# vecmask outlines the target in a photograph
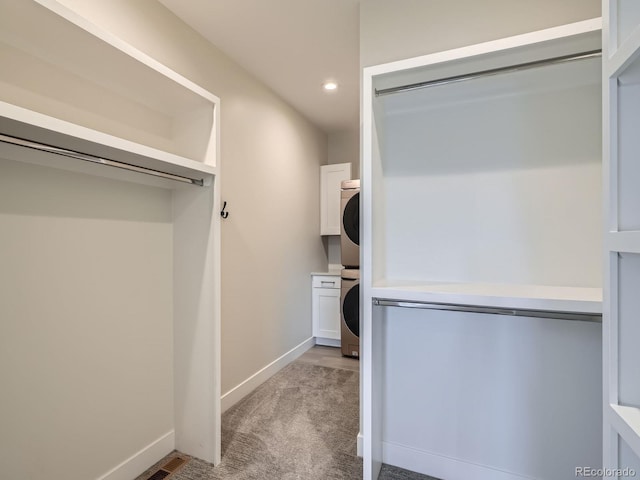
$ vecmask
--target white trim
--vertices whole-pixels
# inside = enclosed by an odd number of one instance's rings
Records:
[[[310,337],[289,351],[254,374],[221,396],[221,410],[223,413],[280,370],[300,356],[315,345],[315,337]]]
[[[359,432],[357,436],[357,455],[358,457],[362,457],[363,455],[363,436],[361,432]]]
[[[314,337],[315,339],[315,344],[317,345],[333,347],[341,347],[341,340],[339,339],[334,339],[322,337]]]
[[[617,367],[613,355],[617,355],[617,336],[616,320],[617,301],[612,301],[611,294],[616,292],[618,262],[615,253],[612,249],[621,247],[628,248],[627,242],[614,235],[618,228],[618,205],[612,193],[617,191],[617,142],[611,139],[617,137],[617,81],[611,80],[608,75],[608,67],[611,57],[617,49],[617,5],[615,1],[604,0],[602,7],[603,18],[602,71],[602,96],[603,106],[602,110],[603,184],[604,246],[603,291],[602,366],[603,384],[603,468],[616,468],[619,456],[618,449],[618,436],[609,419],[607,406],[611,403],[617,401]]]
[[[219,463],[221,458],[220,387],[220,346],[219,327],[220,323],[219,280],[220,265],[219,258],[219,232],[220,228],[219,201],[219,185],[215,179],[216,184],[204,189],[185,189],[173,191],[173,246],[174,266],[173,270],[174,290],[173,299],[174,327],[173,331],[174,425],[176,436],[176,449],[184,453],[215,464]],[[193,242],[194,238],[208,240],[203,242]]]
[[[526,479],[533,480],[533,478],[483,465],[468,462],[434,453],[413,448],[389,442],[383,442],[383,462],[387,464],[392,465],[412,471],[449,480],[464,480],[472,478],[476,480],[521,480]]]
[[[171,430],[108,472],[96,480],[130,480],[137,477],[150,467],[159,461],[175,449],[175,435],[173,430]]]

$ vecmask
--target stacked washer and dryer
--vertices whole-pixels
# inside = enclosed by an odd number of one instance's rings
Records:
[[[360,276],[359,221],[359,208],[360,180],[346,180],[341,183],[341,262],[344,267],[341,272],[341,348],[343,356],[359,357],[359,283]]]

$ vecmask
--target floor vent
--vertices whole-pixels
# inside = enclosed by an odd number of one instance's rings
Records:
[[[164,479],[168,476],[172,474],[168,472],[163,470],[158,470],[147,480],[160,480]]]
[[[178,456],[171,459],[164,465],[158,470],[150,476],[147,480],[161,480],[166,479],[188,462],[189,459]]]
[[[173,458],[162,467],[162,469],[171,473],[175,472],[175,471],[181,467],[186,463],[187,463],[187,459],[178,456]]]

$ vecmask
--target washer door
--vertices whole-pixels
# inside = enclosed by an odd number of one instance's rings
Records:
[[[357,337],[359,337],[359,284],[356,284],[355,286],[349,289],[344,298],[342,308],[344,321],[349,330]]]
[[[343,230],[346,235],[354,244],[359,245],[359,193],[357,193],[351,197],[345,206],[343,216]]]

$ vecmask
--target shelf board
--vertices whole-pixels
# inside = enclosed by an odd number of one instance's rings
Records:
[[[602,313],[602,290],[598,288],[591,288],[527,285],[492,284],[474,283],[409,282],[376,282],[371,289],[371,297],[407,301],[503,308],[598,314]]]
[[[136,166],[191,178],[203,179],[205,184],[210,184],[213,176],[217,174],[216,167],[97,131],[0,101],[0,132],[4,134],[103,158],[110,160],[115,160]],[[102,176],[173,188],[177,188],[176,182],[165,181],[161,182],[153,181],[146,175],[140,174],[135,175],[115,169],[57,155],[47,154],[24,148],[2,143],[0,147],[0,155],[5,159],[25,162]]]
[[[478,70],[482,70],[531,61],[600,48],[601,42],[601,17],[588,20],[473,45],[368,67],[365,70],[365,75],[373,78],[376,89],[381,89],[440,78]]]
[[[608,232],[605,237],[606,245],[607,249],[612,252],[640,254],[640,231],[618,231],[614,232]]]
[[[640,408],[609,404],[608,415],[612,425],[616,431],[631,448],[638,457],[640,457]]]
[[[607,78],[612,78],[617,77],[625,73],[629,67],[633,65],[640,55],[640,28],[636,28],[624,42],[613,54],[610,58],[603,58],[603,64]]]

